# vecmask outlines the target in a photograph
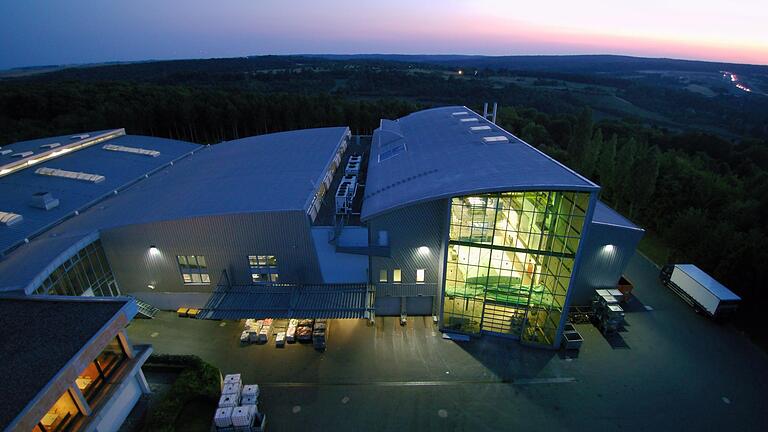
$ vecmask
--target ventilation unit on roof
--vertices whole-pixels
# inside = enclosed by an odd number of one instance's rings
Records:
[[[0,211],[0,225],[11,226],[20,222],[24,219],[21,215],[9,212]]]
[[[105,177],[101,175],[69,171],[59,169],[43,167],[36,170],[35,173],[39,175],[44,175],[48,176],[65,178],[95,183],[99,183],[105,180]]]
[[[59,206],[59,200],[54,198],[51,193],[47,192],[37,192],[32,195],[32,199],[30,200],[29,205],[33,207],[45,210],[49,210]]]
[[[352,155],[349,159],[345,168],[345,175],[358,175],[360,171],[361,162],[362,158],[358,155]]]
[[[32,155],[35,152],[29,151],[25,151],[27,152],[22,152],[13,154],[12,157],[17,157],[24,158]]]
[[[335,196],[336,214],[349,214],[352,210],[352,206],[357,187],[357,176],[345,175],[342,179],[340,183]]]
[[[61,144],[57,142],[56,143],[52,143],[46,144],[41,145],[40,148],[52,149],[53,148],[59,147]]]
[[[123,146],[121,145],[108,144],[101,147],[106,150],[129,153],[147,156],[156,157],[161,154],[159,151],[140,148]]]
[[[472,131],[483,131],[490,130],[491,128],[491,127],[487,125],[483,125],[481,126],[471,126],[470,129]]]
[[[490,136],[486,137],[483,137],[483,141],[486,143],[501,142],[507,142],[510,140],[505,136]]]
[[[475,117],[471,117],[469,118],[463,118],[459,120],[462,122],[478,122],[479,120]]]
[[[79,135],[74,135],[69,138],[73,140],[77,139],[80,140],[85,139],[90,137],[90,135],[88,134],[81,134]]]

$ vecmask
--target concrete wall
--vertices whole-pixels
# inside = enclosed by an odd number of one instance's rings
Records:
[[[573,290],[571,305],[586,305],[590,303],[595,289],[614,288],[635,252],[640,240],[644,234],[644,230],[627,228],[614,225],[593,222],[590,227],[588,235],[583,248],[583,256]]]
[[[392,257],[371,257],[370,281],[377,286],[376,302],[382,305],[382,311],[390,310],[393,302],[384,298],[389,297],[429,297],[433,300],[439,296],[443,274],[445,242],[447,235],[447,213],[449,208],[447,200],[437,200],[396,210],[372,219],[369,223],[370,244],[378,244],[379,232],[386,230]],[[405,304],[412,305],[412,311],[405,311],[409,314],[431,314],[431,310],[425,311],[419,302],[412,301]],[[392,284],[392,270],[400,267],[402,274],[402,284]],[[416,284],[416,269],[425,269],[425,277],[424,284]],[[379,273],[381,269],[387,270],[389,282],[385,284],[379,283]],[[429,250],[425,254],[418,250],[425,245]]]
[[[130,294],[164,309],[174,309],[180,306],[203,306],[220,278],[222,271],[226,270],[232,284],[250,284],[252,279],[247,255],[276,255],[280,282],[295,283],[322,283],[322,277],[306,213],[299,211],[212,216],[121,227],[101,232],[102,243],[122,294]],[[184,285],[177,261],[177,255],[205,255],[211,283],[207,285]],[[158,249],[156,254],[149,251],[153,244]]]

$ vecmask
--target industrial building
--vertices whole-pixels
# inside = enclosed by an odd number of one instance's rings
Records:
[[[598,186],[466,107],[454,106],[420,111],[396,120],[383,120],[372,137],[353,136],[346,127],[299,130],[252,137],[206,146],[165,139],[126,135],[122,129],[14,143],[0,148],[0,290],[19,294],[100,295],[131,295],[140,300],[140,312],[184,306],[200,308],[202,319],[285,318],[373,319],[377,315],[433,315],[442,331],[508,336],[536,346],[557,347],[570,304],[587,304],[595,288],[614,287],[644,232],[600,201]]]

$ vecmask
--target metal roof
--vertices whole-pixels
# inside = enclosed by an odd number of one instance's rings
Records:
[[[707,288],[710,292],[714,294],[721,300],[741,300],[741,298],[704,271],[692,264],[676,264],[675,268],[681,270],[700,284]]]
[[[23,217],[22,221],[11,226],[0,225],[0,254],[38,233],[73,215],[77,211],[81,212],[91,204],[104,198],[172,161],[202,146],[180,141],[141,136],[119,136],[109,140],[38,163],[0,178],[0,211],[16,213]],[[71,139],[70,135],[15,143],[2,148],[20,149],[38,152],[41,145],[57,142],[67,145]],[[100,182],[82,181],[76,179],[42,175],[36,172],[43,168],[49,168],[77,173],[88,173],[103,176]],[[105,144],[112,144],[153,150],[161,153],[156,157],[104,150]],[[58,200],[58,206],[48,210],[31,205],[38,193],[50,193],[52,199]],[[106,131],[87,133],[91,136],[98,136]],[[7,162],[4,158],[0,163]]]
[[[345,127],[295,131],[252,137],[205,147],[183,142],[126,136],[108,142],[123,145],[142,145],[148,149],[147,140],[160,140],[162,145],[173,146],[176,142],[185,148],[200,149],[190,155],[158,169],[148,177],[82,211],[76,217],[70,209],[57,219],[51,216],[34,226],[43,226],[53,221],[57,224],[11,252],[0,261],[0,291],[27,289],[36,282],[38,275],[62,255],[66,255],[85,241],[97,238],[101,230],[122,226],[195,217],[254,212],[306,210],[337,150],[349,129]],[[104,171],[106,180],[97,184],[86,184],[78,181],[37,176],[32,179],[58,180],[62,182],[61,190],[54,191],[54,196],[64,197],[61,208],[69,197],[83,195],[82,188],[99,187],[120,178],[132,178],[117,168],[124,164],[113,164],[113,171]],[[163,156],[154,157],[104,150],[100,145],[67,156],[87,156],[95,150],[99,157],[135,158],[144,161],[163,160]],[[33,170],[24,170],[0,179],[0,188],[16,176],[35,175]],[[0,232],[5,233],[25,225],[26,220],[9,227],[0,227]],[[15,202],[28,206],[21,193]],[[42,213],[54,215],[55,209]],[[62,222],[61,217],[70,217]],[[85,162],[70,161],[75,164]]]
[[[487,192],[514,190],[572,190],[597,191],[598,186],[464,106],[451,106],[420,111],[396,120],[382,120],[381,127],[374,132],[361,217],[365,220],[394,209],[416,203],[455,196]],[[477,126],[490,126],[479,130]]]
[[[596,203],[593,215],[592,223],[598,223],[636,230],[645,231],[626,218],[603,202],[599,200]]]
[[[369,292],[366,284],[325,284],[321,285],[292,285],[220,287],[212,293],[211,297],[198,316],[202,319],[288,318],[364,318],[370,304]]]

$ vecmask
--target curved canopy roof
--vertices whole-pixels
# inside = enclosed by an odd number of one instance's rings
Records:
[[[396,120],[382,120],[381,127],[374,132],[361,218],[366,220],[394,209],[425,201],[477,193],[516,190],[568,190],[597,191],[598,186],[464,106],[451,106],[420,111]]]

